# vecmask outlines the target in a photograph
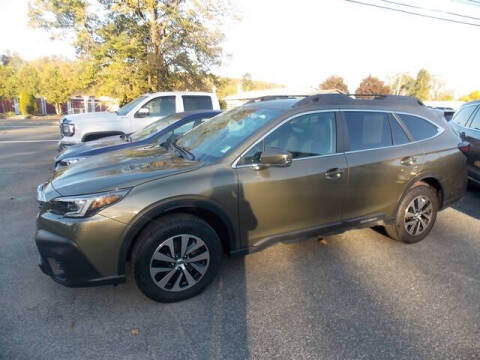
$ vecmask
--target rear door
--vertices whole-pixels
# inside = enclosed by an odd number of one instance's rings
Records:
[[[391,216],[405,185],[416,173],[421,162],[422,152],[421,147],[412,143],[410,136],[404,127],[392,113],[379,111],[363,111],[354,110],[341,112],[345,123],[347,148],[346,155],[348,166],[348,189],[345,196],[348,200],[344,210],[345,221],[353,223],[364,223],[377,220],[385,216]]]
[[[468,172],[468,176],[480,182],[480,106],[473,115],[471,119],[467,124],[467,126],[464,130],[462,136],[464,139],[470,143],[470,151],[467,155]]]
[[[340,221],[345,197],[346,183],[345,171],[346,163],[344,154],[337,151],[337,130],[334,111],[298,115],[282,124],[255,145],[241,157],[236,166],[236,171],[239,182],[239,197],[240,227],[250,230],[247,235],[250,245],[259,246],[258,240],[266,241],[271,236],[334,224]],[[292,153],[293,161],[290,167],[272,167],[256,171],[255,166],[262,152],[269,148],[276,148]]]

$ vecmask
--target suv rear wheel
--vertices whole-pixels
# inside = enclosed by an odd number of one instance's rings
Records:
[[[215,277],[218,271],[222,255],[222,251],[219,237],[209,224],[197,217],[186,214],[175,214],[159,219],[143,230],[133,252],[132,260],[134,274],[137,286],[146,296],[156,301],[169,302],[187,299],[201,292]]]
[[[415,243],[424,239],[430,232],[436,219],[438,208],[438,197],[435,191],[428,184],[421,182],[409,190],[402,200],[398,208],[394,224],[385,226],[385,230],[390,237],[396,240],[402,241],[406,243]]]

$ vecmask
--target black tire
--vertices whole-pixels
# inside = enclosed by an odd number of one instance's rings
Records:
[[[136,244],[132,256],[132,266],[137,287],[148,297],[158,302],[173,302],[187,299],[198,294],[212,282],[218,272],[222,257],[222,249],[220,240],[217,234],[208,223],[197,217],[187,214],[175,214],[163,217],[153,222],[142,231]],[[177,251],[182,246],[178,242],[181,234],[191,234],[194,242],[196,238],[204,242],[198,251],[209,252],[209,261],[205,260],[206,271],[202,274],[193,270],[188,273],[196,275],[200,279],[194,285],[183,290],[170,291],[163,288],[155,281],[150,272],[153,255],[159,253],[157,248],[173,237]],[[169,283],[181,277],[183,285],[190,286],[185,273],[185,267],[189,265],[185,262],[183,269],[172,270],[173,274]],[[156,274],[161,278],[166,277],[169,272]],[[166,254],[171,256],[171,251]]]
[[[430,232],[436,220],[439,204],[438,196],[436,190],[431,187],[426,183],[420,182],[408,191],[399,204],[394,224],[385,226],[385,229],[388,235],[393,239],[407,243],[416,243],[424,239]],[[414,236],[406,230],[406,210],[413,200],[419,197],[424,197],[430,201],[432,210],[430,219],[426,226],[418,225],[422,231]],[[426,217],[422,217],[422,220],[425,221]],[[416,224],[420,223],[417,219]],[[410,230],[414,232],[416,230]]]

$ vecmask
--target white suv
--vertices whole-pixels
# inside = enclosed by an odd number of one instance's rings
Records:
[[[140,129],[159,119],[169,115],[173,113],[194,110],[212,109],[216,110],[220,109],[218,100],[216,95],[212,93],[194,92],[161,92],[141,95],[141,96],[123,106],[117,112],[98,112],[68,115],[64,117],[60,120],[60,132],[62,137],[59,144],[59,149],[63,149],[67,146],[97,139],[108,136],[128,134]]]

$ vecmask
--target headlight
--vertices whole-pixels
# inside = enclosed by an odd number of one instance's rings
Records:
[[[91,216],[102,209],[119,201],[127,195],[129,189],[122,190],[95,194],[65,197],[60,197],[52,200],[50,209],[54,213],[68,217],[86,217]]]
[[[69,119],[64,119],[60,126],[61,128],[61,134],[64,136],[73,136],[75,132],[75,125],[68,120]]]
[[[78,162],[84,159],[86,159],[86,157],[79,157],[75,158],[67,158],[60,161],[62,165],[67,166],[69,166]]]

